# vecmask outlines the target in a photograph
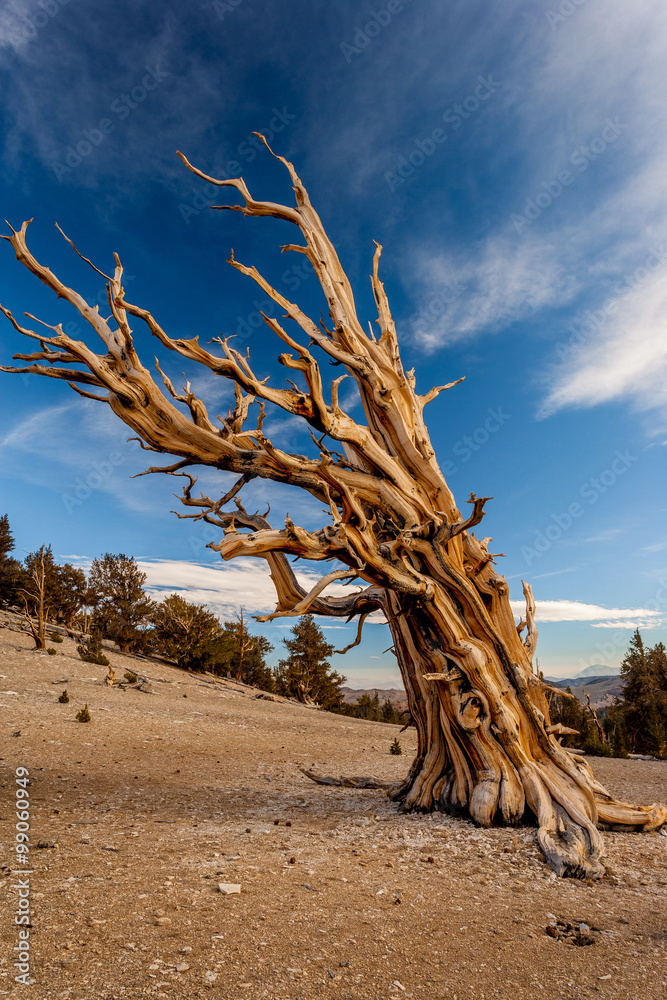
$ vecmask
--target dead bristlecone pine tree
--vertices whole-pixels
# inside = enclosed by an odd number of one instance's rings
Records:
[[[174,464],[149,470],[185,476],[184,515],[220,528],[220,541],[210,544],[225,560],[245,556],[265,558],[278,594],[276,610],[259,621],[306,614],[358,619],[357,643],[366,617],[378,609],[387,618],[418,736],[418,752],[401,787],[391,794],[407,810],[440,810],[469,815],[477,824],[535,822],[540,846],[553,870],[561,875],[596,877],[604,872],[602,828],[654,830],[667,822],[667,809],[663,805],[637,806],[617,802],[595,779],[589,765],[559,744],[559,726],[551,726],[544,685],[532,665],[537,636],[533,595],[525,583],[526,620],[515,624],[506,581],[496,570],[488,542],[471,532],[482,520],[486,498],[470,497],[471,511],[463,517],[437,463],[424,420],[424,408],[457,382],[418,393],[414,373],[403,369],[396,330],[378,273],[381,247],[376,244],[371,279],[377,310],[377,335],[366,331],[357,315],[351,284],[292,164],[277,156],[290,175],[295,193],[294,207],[254,199],[242,179],[214,179],[179,156],[202,181],[238,192],[242,204],[222,206],[249,216],[269,216],[295,225],[302,241],[282,248],[303,255],[311,264],[326,298],[329,320],[316,322],[274,288],[253,268],[231,258],[230,265],[257,283],[292,326],[265,314],[264,322],[287,349],[278,359],[296,381],[281,389],[254,374],[250,358],[219,337],[211,352],[194,338],[172,338],[150,311],[126,300],[119,256],[112,275],[106,275],[110,315],[106,318],[33,256],[26,244],[27,222],[7,236],[20,262],[59,297],[72,304],[105,346],[102,354],[28,314],[29,327],[2,308],[15,330],[38,343],[35,353],[14,355],[28,364],[3,370],[65,379],[80,395],[104,402],[135,434],[145,449],[178,457]],[[130,323],[138,323],[142,344],[147,330],[163,348],[234,383],[235,403],[224,417],[212,417],[187,383],[179,394],[157,362],[163,388],[140,361]],[[320,530],[306,530],[287,517],[283,526],[272,526],[264,515],[247,513],[238,496],[244,486],[258,476],[306,491],[329,515]],[[267,403],[303,420],[307,455],[288,452],[273,444],[262,430]],[[235,485],[222,496],[193,496],[196,478],[182,470],[197,465],[237,474]],[[296,580],[288,556],[335,564],[307,594]],[[339,386],[348,376],[356,385],[366,422],[356,422],[340,407]],[[328,583],[361,580],[362,588],[340,597],[325,593]],[[342,372],[330,383],[322,384],[330,362]],[[248,426],[249,407],[258,403],[256,426]],[[328,363],[321,369],[315,352]]]

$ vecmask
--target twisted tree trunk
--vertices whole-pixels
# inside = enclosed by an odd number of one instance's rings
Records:
[[[18,332],[40,342],[41,351],[16,356],[32,363],[2,370],[66,379],[81,395],[105,402],[136,434],[143,449],[180,456],[173,465],[148,469],[187,477],[182,502],[195,512],[183,515],[219,526],[223,538],[210,546],[225,559],[246,555],[266,558],[279,596],[276,611],[259,620],[306,613],[359,618],[356,646],[367,614],[380,608],[388,620],[420,746],[403,787],[394,794],[406,809],[445,809],[467,814],[479,824],[536,822],[539,843],[551,867],[561,875],[596,876],[603,872],[601,826],[651,830],[667,822],[665,806],[638,807],[616,802],[595,780],[587,765],[559,745],[559,726],[551,726],[544,686],[531,665],[537,637],[532,592],[525,583],[526,619],[515,625],[506,582],[495,570],[487,539],[477,539],[471,530],[482,520],[486,498],[471,497],[472,513],[463,518],[438,466],[423,418],[424,407],[457,381],[418,395],[414,373],[403,371],[396,332],[378,270],[381,247],[376,245],[371,279],[378,313],[379,338],[365,332],[357,316],[352,290],[335,251],[292,165],[279,156],[292,178],[297,207],[253,200],[242,179],[216,180],[182,160],[202,180],[239,191],[243,205],[221,206],[251,216],[273,216],[298,226],[305,243],[282,248],[305,255],[317,275],[328,304],[331,327],[316,323],[275,289],[255,269],[231,260],[232,267],[253,278],[307,337],[308,347],[293,338],[274,317],[263,316],[267,325],[294,353],[280,354],[279,361],[305,383],[278,390],[255,376],[248,358],[218,337],[219,354],[210,353],[194,339],[171,339],[150,312],[125,300],[118,256],[113,276],[107,275],[110,316],[107,320],[33,257],[26,245],[27,222],[8,238],[22,264],[79,311],[107,347],[101,356],[47,323],[52,337],[21,326],[7,309],[0,307]],[[161,391],[136,353],[129,318],[140,320],[163,347],[235,383],[236,405],[216,425],[187,383],[180,395],[156,362],[168,396]],[[330,522],[310,532],[286,518],[284,528],[273,528],[263,515],[247,513],[237,495],[257,476],[305,489],[331,512]],[[262,431],[266,402],[302,418],[318,451],[308,456],[277,449]],[[238,473],[237,483],[221,498],[191,497],[196,478],[182,470],[196,464]],[[299,586],[286,555],[338,564],[308,594]],[[366,422],[356,423],[339,405],[338,384],[349,375],[356,383]],[[346,372],[330,385],[329,403],[312,345]],[[324,593],[331,581],[364,580],[365,589],[337,599]],[[250,403],[261,402],[256,429],[245,428]],[[78,386],[96,387],[103,396]]]

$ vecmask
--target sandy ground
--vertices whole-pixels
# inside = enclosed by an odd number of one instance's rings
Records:
[[[618,878],[591,884],[554,878],[541,860],[531,828],[479,830],[468,822],[443,816],[402,816],[382,791],[321,787],[300,774],[299,764],[326,773],[401,778],[415,749],[414,729],[400,736],[405,756],[391,756],[387,750],[399,727],[349,719],[255,696],[255,691],[229,682],[209,682],[166,665],[110,654],[118,678],[129,667],[152,677],[152,693],[104,686],[105,669],[82,662],[68,639],[53,656],[32,652],[28,637],[2,629],[0,645],[2,871],[0,875],[0,996],[94,1000],[142,997],[297,1000],[327,996],[345,998],[423,997],[462,1000],[496,997],[663,998],[667,988],[667,872],[664,835],[605,834],[609,861]],[[21,765],[30,769],[31,986],[14,983],[14,947],[18,942],[14,835],[15,769]],[[667,798],[667,762],[595,760],[596,773],[616,794],[644,803]],[[565,923],[588,923],[595,943],[584,948],[550,937],[545,929],[555,916]],[[74,715],[87,702],[92,722],[79,724]],[[240,895],[222,895],[219,883],[240,884]],[[66,685],[71,701],[63,706],[56,699]]]

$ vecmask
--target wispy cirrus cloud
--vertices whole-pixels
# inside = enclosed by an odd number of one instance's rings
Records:
[[[620,609],[616,608],[606,608],[602,606],[575,601],[561,600],[552,601],[546,600],[536,600],[536,622],[602,622],[610,624],[599,624],[595,627],[614,627],[615,624],[622,623],[622,627],[638,627],[633,622],[661,622],[662,615],[659,611],[641,608]],[[525,614],[525,605],[523,601],[511,601],[512,610],[517,618]]]
[[[664,391],[667,378],[667,265],[663,271],[655,273],[645,285],[617,300],[614,313],[588,339],[584,336],[582,345],[574,349],[571,358],[564,363],[553,368],[549,374],[549,388],[538,415],[544,419],[562,409],[591,407],[617,399],[628,399],[636,410],[664,409],[667,416],[667,398]]]
[[[500,165],[506,155],[500,130],[507,127],[525,151],[520,174],[510,172],[512,183],[505,190],[499,168],[492,177],[498,187],[496,211],[489,206],[478,238],[449,239],[446,253],[438,235],[406,253],[415,265],[409,276],[417,312],[448,281],[466,286],[415,338],[428,350],[487,333],[506,330],[513,322],[539,319],[543,330],[554,329],[554,309],[564,327],[555,340],[567,340],[566,326],[587,310],[598,311],[605,300],[614,299],[614,313],[572,349],[565,360],[547,361],[542,373],[543,398],[538,415],[543,418],[565,409],[595,406],[614,400],[626,400],[637,410],[657,410],[665,407],[664,385],[667,374],[667,266],[664,252],[653,259],[654,273],[644,266],[647,256],[667,239],[667,116],[662,95],[667,87],[667,63],[661,55],[667,42],[667,10],[655,0],[640,0],[630,8],[619,0],[604,4],[590,0],[554,27],[537,20],[523,42],[518,66],[498,69],[505,86],[505,99],[483,139],[494,144],[493,160]],[[606,122],[615,122],[619,136],[605,144],[597,139]],[[526,221],[517,232],[510,220],[530,203]],[[559,187],[556,180],[562,170],[569,170],[570,181]],[[634,283],[623,282],[628,275],[636,275]]]

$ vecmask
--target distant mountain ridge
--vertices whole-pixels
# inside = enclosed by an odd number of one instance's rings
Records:
[[[593,664],[578,672],[575,676],[577,678],[593,676],[600,677],[619,676],[621,672],[621,668],[612,666],[597,664]]]
[[[584,704],[586,703],[585,693],[590,694],[592,707],[596,710],[611,706],[616,698],[622,698],[623,682],[620,676],[620,668],[597,664],[593,664],[580,671],[573,677],[562,678],[546,677],[546,681],[555,687],[565,689],[569,687],[574,695]],[[372,688],[356,689],[344,685],[341,689],[345,703],[352,704],[356,703],[362,694],[367,694],[373,697],[376,690],[381,704],[387,697],[398,710],[407,710],[407,696],[404,688]]]
[[[576,678],[568,678],[550,679],[549,683],[554,687],[564,690],[567,688],[585,705],[587,692],[590,696],[592,707],[596,710],[608,707],[614,704],[615,698],[622,698],[624,682],[620,676],[584,677],[580,676]]]
[[[593,679],[606,678],[615,678],[620,677],[621,668],[602,664],[593,664],[581,670],[577,674],[567,677],[563,677],[545,676],[545,680],[550,683],[560,686],[575,684],[580,684],[585,681],[588,682]]]

